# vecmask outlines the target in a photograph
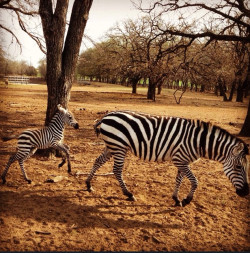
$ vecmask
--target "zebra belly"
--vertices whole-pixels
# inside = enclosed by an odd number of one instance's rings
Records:
[[[27,149],[27,150],[32,148],[45,149],[51,146],[51,142],[50,144],[48,133],[47,135],[43,132],[40,130],[26,130],[19,136],[18,141],[18,145],[19,149]]]
[[[135,151],[131,145],[123,145],[119,142],[117,142],[112,139],[106,138],[105,137],[103,138],[107,148],[112,152],[110,153],[115,153],[116,151],[123,150],[130,150],[131,153],[142,160],[149,162],[158,162],[171,161],[170,150],[169,152],[169,149],[167,153],[162,152],[156,153],[151,151],[153,150],[150,150],[150,142],[148,142],[148,145],[141,144],[141,147],[136,147]],[[119,144],[119,148],[118,146]]]

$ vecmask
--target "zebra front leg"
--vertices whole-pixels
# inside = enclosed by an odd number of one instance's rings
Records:
[[[180,200],[178,198],[178,194],[181,183],[184,177],[184,174],[182,173],[178,170],[178,172],[176,178],[176,183],[174,192],[172,196],[172,197],[175,202],[175,206],[182,206],[182,204]]]
[[[66,162],[66,160],[63,156],[62,161],[58,166],[58,168],[62,167]]]
[[[64,157],[63,156],[62,161],[58,166],[58,168],[62,167],[66,162],[66,158]],[[70,148],[68,148],[70,147],[65,144],[63,144],[64,148],[67,149],[68,153],[69,153]]]
[[[119,154],[114,156],[114,164],[113,171],[120,185],[124,195],[128,197],[127,200],[131,201],[135,201],[136,200],[132,193],[128,191],[128,190],[124,181],[123,180],[122,175],[122,171],[124,163],[125,156],[126,152],[125,154]]]
[[[180,186],[182,180],[185,175],[189,180],[191,184],[191,189],[189,193],[186,198],[181,201],[181,206],[185,206],[191,202],[193,198],[194,193],[198,185],[198,181],[190,169],[190,168],[186,163],[184,164],[177,163],[177,164],[174,162],[176,165],[178,169],[178,173],[176,179],[176,187],[175,191],[173,195],[173,199],[177,202],[175,203],[178,204],[178,198],[175,199],[174,197],[177,197],[178,190]]]
[[[94,175],[99,168],[110,159],[111,155],[111,154],[106,148],[103,153],[96,159],[91,171],[86,181],[85,182],[87,186],[87,191],[91,192],[92,190],[93,192],[93,188],[91,187],[91,183],[90,183]]]
[[[8,162],[1,176],[3,184],[7,183],[6,182],[6,176],[9,168],[11,164],[17,160],[17,156],[16,156],[17,154],[16,153],[11,156],[10,157]]]
[[[62,144],[54,143],[56,144],[51,145],[55,148],[60,151],[64,152],[66,156],[66,158],[68,165],[68,173],[71,173],[71,164],[70,160],[69,151],[68,147],[63,144]],[[65,158],[63,158],[61,163],[57,166],[62,167],[65,163]]]
[[[188,165],[188,170],[186,174],[186,175],[189,180],[191,184],[191,189],[189,193],[186,198],[182,200],[182,205],[183,207],[188,204],[190,203],[193,198],[193,196],[196,190],[198,185],[198,181],[197,179],[191,171]]]

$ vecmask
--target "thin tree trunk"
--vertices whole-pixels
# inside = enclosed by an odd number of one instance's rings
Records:
[[[152,78],[149,78],[149,82],[147,95],[147,99],[151,99],[151,100],[155,101],[155,84],[152,80]]]
[[[234,92],[235,91],[236,81],[235,79],[232,84],[232,85],[229,97],[227,101],[232,101]]]
[[[135,94],[137,93],[137,87],[138,81],[139,81],[141,77],[140,76],[136,76],[138,77],[131,78],[132,89],[132,93]]]

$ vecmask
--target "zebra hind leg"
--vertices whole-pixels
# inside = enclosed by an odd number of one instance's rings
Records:
[[[31,147],[29,151],[23,151],[23,153],[20,149],[20,152],[17,153],[18,157],[17,159],[19,163],[21,170],[26,181],[30,184],[32,182],[27,176],[24,166],[24,164],[23,164],[25,160],[26,160],[30,157],[36,152],[37,148],[35,147]]]
[[[11,164],[17,160],[17,153],[16,153],[11,156],[10,157],[8,162],[1,176],[1,178],[4,185],[6,182],[6,176],[9,168]]]
[[[24,177],[26,181],[30,184],[32,181],[28,178],[23,164],[24,160],[28,159],[27,158],[25,159],[19,159],[18,161],[22,171]]]
[[[122,176],[122,171],[124,164],[125,157],[126,153],[122,154],[119,153],[119,154],[114,155],[114,164],[113,171],[120,185],[124,195],[128,197],[127,200],[130,201],[134,201],[136,200],[132,193],[128,191],[128,190]]]
[[[111,158],[111,154],[106,148],[103,153],[96,159],[91,171],[88,177],[85,182],[87,187],[87,191],[91,192],[92,190],[93,192],[93,188],[91,187],[91,183],[90,183],[94,175],[99,168]]]

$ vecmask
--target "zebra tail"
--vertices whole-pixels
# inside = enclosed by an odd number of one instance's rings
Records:
[[[10,135],[12,136],[3,136],[1,137],[2,141],[7,142],[5,141],[9,141],[13,139],[17,139],[19,137],[15,135]]]
[[[98,121],[94,126],[94,129],[96,133],[97,137],[98,137],[100,133],[100,129],[98,127],[102,122],[102,120]]]

